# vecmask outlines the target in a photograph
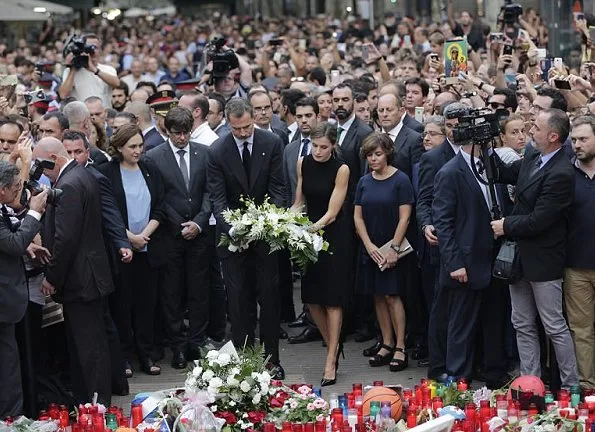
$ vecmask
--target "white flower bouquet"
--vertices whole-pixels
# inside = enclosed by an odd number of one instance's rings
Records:
[[[313,230],[313,224],[305,214],[289,209],[280,208],[269,202],[268,197],[262,205],[256,205],[252,199],[241,199],[245,205],[243,209],[227,210],[223,212],[224,220],[232,227],[231,231],[232,235],[223,234],[220,241],[220,245],[227,246],[232,253],[248,249],[253,242],[262,241],[267,242],[271,253],[285,248],[289,250],[293,262],[304,271],[310,263],[315,263],[318,259],[318,254],[322,251],[328,251],[329,244],[323,238],[323,230]]]

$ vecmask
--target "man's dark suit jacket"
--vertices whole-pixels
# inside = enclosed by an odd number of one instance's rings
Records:
[[[292,205],[295,199],[295,195],[297,186],[297,162],[300,156],[299,152],[301,144],[302,136],[299,131],[294,136],[292,141],[289,145],[285,147],[283,154],[283,172],[284,178],[285,200],[285,204],[288,208]]]
[[[0,323],[14,324],[20,321],[23,317],[27,307],[29,296],[23,258],[27,248],[41,228],[41,223],[32,216],[27,214],[16,231],[12,231],[0,212]]]
[[[284,205],[282,162],[283,145],[279,137],[267,131],[254,129],[253,142],[251,157],[250,179],[247,179],[238,147],[232,133],[213,143],[209,149],[208,188],[213,205],[213,210],[217,223],[217,239],[224,233],[229,233],[230,227],[223,219],[222,212],[227,209],[235,209],[243,207],[240,197],[250,197],[258,204],[262,203],[267,195],[272,203],[280,207]],[[219,247],[218,252],[221,257],[229,255],[228,249]]]
[[[441,286],[455,288],[464,286],[473,289],[483,289],[490,286],[493,259],[495,255],[495,246],[494,235],[490,224],[491,215],[485,200],[482,190],[462,154],[458,154],[441,168],[436,176],[434,188],[434,198],[432,206],[433,220],[439,242],[440,259],[439,282]],[[461,268],[467,269],[468,283],[462,284],[451,278],[450,273]],[[499,189],[499,198],[501,203],[506,193],[506,189]]]
[[[114,290],[102,232],[102,213],[99,184],[94,175],[83,166],[72,159],[64,169],[54,187],[64,190],[57,204],[47,206],[45,217],[44,244],[50,251],[52,256],[45,273],[47,281],[55,287],[56,293],[53,297],[57,302],[64,303],[96,300]]]
[[[356,116],[353,121],[344,138],[340,147],[337,144],[337,153],[348,166],[350,170],[350,176],[348,192],[346,201],[352,204],[355,196],[355,190],[360,177],[366,173],[366,163],[360,156],[360,150],[363,140],[373,131],[368,125],[361,121]]]
[[[108,159],[102,151],[95,147],[90,147],[90,157],[93,161],[93,164],[97,166],[101,165],[108,162],[109,161]]]
[[[414,165],[419,162],[421,156],[424,151],[421,135],[413,130],[403,125],[395,140],[395,156],[392,165],[404,172],[412,182],[413,169]]]
[[[283,147],[286,147],[289,143],[289,138],[288,131],[277,127],[275,127],[271,125],[271,128],[272,132],[281,138],[283,145]],[[295,135],[299,135],[296,133],[294,136],[295,139]]]
[[[147,152],[152,149],[164,143],[165,141],[162,136],[155,127],[152,127],[147,133],[144,137],[145,144],[144,148],[145,152]]]
[[[179,166],[178,155],[173,153],[170,145],[168,141],[165,144],[153,149],[147,153],[147,157],[153,162],[161,174],[164,186],[165,194],[164,206],[167,216],[169,232],[174,236],[181,235],[182,228],[181,223],[192,221],[199,225],[202,232],[208,228],[208,223],[211,212],[211,203],[207,190],[207,180],[208,146],[192,142],[189,143],[190,168],[189,189],[185,186]]]
[[[147,158],[144,158],[139,161],[139,167],[142,173],[148,188],[151,198],[151,206],[149,219],[159,221],[160,227],[151,235],[151,239],[147,246],[147,257],[150,265],[154,268],[161,266],[167,261],[167,249],[163,233],[163,227],[166,221],[166,214],[164,206],[164,200],[165,196],[164,187],[161,175],[156,166]],[[127,230],[129,228],[128,223],[128,215],[126,197],[121,175],[120,162],[115,158],[107,164],[102,165],[99,169],[110,183],[113,190],[113,195],[117,204],[117,208],[124,222]]]
[[[530,281],[549,281],[563,278],[566,255],[566,246],[568,230],[567,225],[568,216],[574,193],[574,170],[566,153],[561,149],[543,166],[535,174],[531,175],[540,156],[540,152],[532,152],[520,160],[508,165],[504,164],[494,151],[492,157],[497,167],[496,180],[502,183],[516,185],[515,194],[515,204],[511,214],[505,218],[504,231],[506,235],[517,240],[519,247],[521,262],[525,278]]]
[[[410,129],[411,129],[420,134],[424,133],[424,128],[423,124],[419,122],[413,117],[406,113],[404,118],[403,121],[404,126],[406,126]]]

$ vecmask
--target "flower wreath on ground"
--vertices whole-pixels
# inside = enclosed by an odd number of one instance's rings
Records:
[[[261,347],[243,349],[238,353],[231,341],[218,351],[209,351],[203,359],[195,361],[195,365],[188,373],[185,385],[186,397],[201,392],[207,392],[211,399],[208,405],[212,413],[217,417],[226,420],[222,430],[228,432],[251,431],[261,429],[265,422],[273,422],[279,425],[284,421],[299,422],[308,422],[323,418],[328,410],[327,402],[316,396],[308,386],[301,386],[297,392],[286,387],[279,381],[274,381],[266,369],[266,359]]]

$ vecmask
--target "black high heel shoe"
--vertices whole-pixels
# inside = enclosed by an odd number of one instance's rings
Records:
[[[389,363],[389,370],[392,372],[398,372],[403,370],[407,368],[408,366],[408,354],[406,353],[405,352],[403,348],[395,347],[394,351],[403,353],[405,358],[403,360],[392,358]]]
[[[393,357],[395,349],[394,347],[382,344],[380,349],[384,349],[388,351],[388,353],[384,355],[377,354],[370,358],[369,361],[370,366],[374,367],[378,367],[383,366],[390,364],[391,360]]]
[[[344,347],[342,340],[341,342],[339,342],[336,358],[335,363],[335,374],[338,370],[339,364],[339,358],[340,354],[345,360]]]

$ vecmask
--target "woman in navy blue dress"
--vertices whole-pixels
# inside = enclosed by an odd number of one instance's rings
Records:
[[[391,372],[405,369],[409,363],[405,351],[405,311],[401,297],[405,292],[404,273],[407,267],[405,262],[398,262],[398,253],[408,228],[414,201],[413,188],[408,176],[390,164],[394,157],[394,144],[387,135],[375,132],[365,138],[361,148],[361,155],[366,158],[372,172],[361,178],[356,188],[354,216],[357,232],[363,244],[361,267],[364,293],[374,295],[377,319],[382,333],[383,343],[381,350],[370,361],[370,366],[381,366],[389,364]],[[380,248],[391,241],[391,246],[388,252],[381,253]],[[404,260],[412,259],[412,254],[401,259]],[[396,338],[393,345],[393,334]]]

